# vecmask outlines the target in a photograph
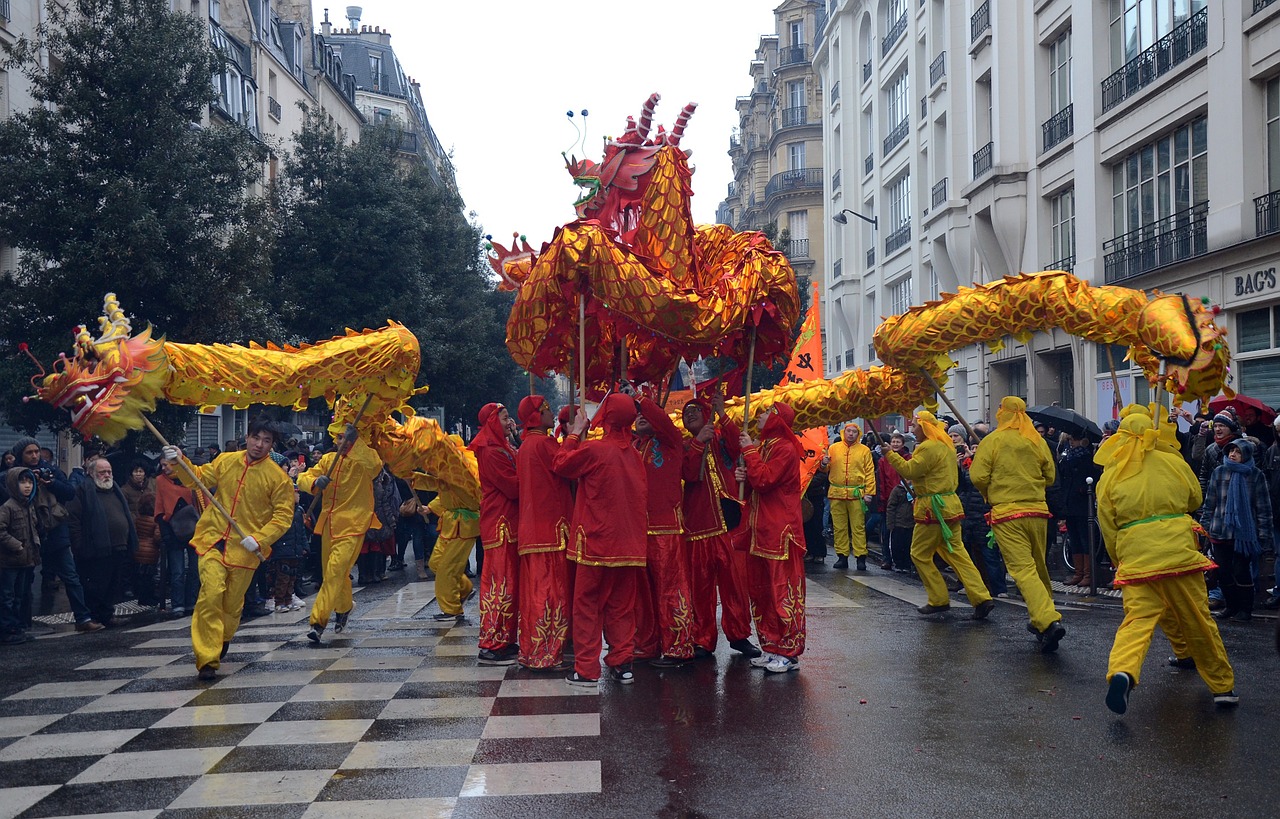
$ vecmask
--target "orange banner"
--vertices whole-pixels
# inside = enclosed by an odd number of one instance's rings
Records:
[[[817,284],[814,283],[811,304],[794,347],[790,361],[778,386],[783,386],[823,378],[823,369],[820,316],[821,306]],[[828,435],[825,426],[804,430],[800,435],[804,451],[801,467],[801,477],[802,491],[807,488],[828,446]]]

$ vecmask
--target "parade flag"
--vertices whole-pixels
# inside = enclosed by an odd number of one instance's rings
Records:
[[[779,384],[781,386],[822,378],[823,372],[820,316],[821,306],[817,283],[814,283],[810,307],[795,343],[791,358]],[[804,452],[801,464],[801,478],[802,492],[806,489],[816,471],[828,445],[828,436],[825,426],[806,430],[799,434]]]

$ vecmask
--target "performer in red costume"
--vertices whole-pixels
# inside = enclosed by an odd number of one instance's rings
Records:
[[[750,489],[749,504],[751,541],[748,558],[748,578],[754,616],[764,655],[751,661],[754,666],[781,673],[798,669],[798,657],[804,652],[806,629],[804,556],[806,552],[801,514],[800,464],[803,448],[791,428],[795,413],[788,404],[776,403],[760,417],[761,440],[758,444],[744,431],[740,437],[745,465],[736,469],[736,478],[747,481]]]
[[[747,594],[745,550],[735,551],[722,501],[731,509],[737,507],[737,486],[734,476],[734,466],[739,455],[739,428],[723,415],[723,399],[716,397],[714,417],[713,404],[703,397],[686,402],[682,412],[684,427],[695,437],[687,443],[684,464],[684,503],[685,531],[691,558],[691,582],[693,599],[695,656],[710,656],[717,644],[716,607],[718,589],[721,610],[721,625],[731,648],[750,658],[760,657],[761,651],[750,641],[751,623]],[[710,422],[718,416],[718,428]]]
[[[478,663],[484,665],[512,665],[517,658],[518,578],[517,547],[518,506],[518,481],[514,451],[507,435],[508,411],[501,403],[488,403],[478,413],[480,429],[468,448],[476,454],[482,493],[480,516],[481,543],[485,551],[480,586],[480,630]]]
[[[605,432],[602,440],[582,441],[589,424],[585,413],[578,413],[554,463],[555,472],[565,478],[578,480],[570,534],[569,559],[577,563],[572,617],[575,670],[566,678],[569,685],[596,686],[600,672],[601,632],[607,638],[610,649],[605,661],[615,682],[629,685],[634,679],[631,665],[635,644],[636,578],[646,565],[647,492],[645,469],[631,442],[631,427],[637,415],[633,398],[616,392],[605,399],[597,413]]]
[[[648,487],[647,532],[648,539],[647,572],[641,576],[636,610],[637,656],[649,659],[652,666],[663,668],[678,667],[693,658],[694,651],[689,552],[682,530],[681,508],[683,492],[681,479],[684,455],[683,436],[674,423],[658,404],[648,397],[641,397],[637,404],[639,415],[635,423],[636,445],[645,466]]]
[[[572,502],[570,482],[554,473],[552,465],[561,445],[549,435],[554,419],[550,404],[543,396],[531,395],[521,400],[518,409],[519,420],[523,426],[522,443],[517,453],[516,462],[520,496],[518,557],[519,567],[519,664],[531,670],[560,670],[569,629],[572,594],[572,581],[565,553]]]

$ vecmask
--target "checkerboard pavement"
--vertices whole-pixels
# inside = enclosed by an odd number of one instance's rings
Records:
[[[115,817],[269,816],[278,819],[379,816],[451,817],[512,810],[532,799],[550,808],[546,800],[600,794],[600,693],[566,686],[560,675],[535,675],[520,669],[476,666],[476,627],[434,622],[429,584],[411,583],[365,610],[359,605],[348,630],[315,647],[305,639],[306,612],[273,615],[243,624],[214,682],[197,681],[189,639],[189,620],[167,621],[132,629],[130,647],[68,670],[64,679],[40,680],[0,701],[0,818],[108,815]]]

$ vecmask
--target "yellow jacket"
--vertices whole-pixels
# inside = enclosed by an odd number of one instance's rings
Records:
[[[204,466],[188,465],[245,532],[259,542],[260,556],[255,556],[240,545],[241,537],[217,508],[211,505],[203,511],[191,543],[199,555],[205,555],[221,540],[225,549],[214,552],[225,566],[254,569],[270,555],[271,548],[288,530],[293,523],[294,501],[293,486],[284,470],[268,457],[250,464],[244,452],[226,452]],[[180,467],[173,472],[186,487],[196,488],[187,470]]]
[[[936,524],[940,519],[949,523],[964,518],[963,508],[956,491],[959,476],[957,458],[954,449],[936,441],[927,439],[920,442],[915,449],[909,461],[891,450],[884,455],[891,465],[906,479],[912,481],[916,497],[913,508],[913,519],[919,523]]]
[[[998,429],[984,438],[977,449],[970,466],[969,478],[991,506],[991,521],[995,523],[1019,517],[1034,516],[1049,517],[1046,499],[1046,488],[1054,483],[1056,470],[1052,455],[1043,439],[1037,436],[1034,442],[1013,429]]]
[[[1117,568],[1116,585],[1123,585],[1200,572],[1213,567],[1214,563],[1199,552],[1190,514],[1202,505],[1202,493],[1198,479],[1180,455],[1152,450],[1146,454],[1141,469],[1122,480],[1116,480],[1117,469],[1105,469],[1097,486],[1098,523],[1108,552]]]
[[[372,483],[382,468],[382,462],[371,448],[358,438],[348,454],[339,461],[330,475],[331,481],[322,493],[322,510],[316,525],[316,531],[334,538],[364,536],[370,527],[374,516],[374,499]],[[318,463],[296,477],[299,491],[311,493],[316,479],[327,474],[330,466],[337,459],[338,453],[334,450],[323,455]]]
[[[479,509],[466,506],[464,496],[452,489],[444,485],[439,493],[427,507],[439,517],[438,533],[440,538],[449,539],[473,539],[479,536]]]
[[[874,495],[876,491],[876,485],[874,461],[870,449],[861,443],[847,444],[842,440],[830,445],[827,454],[830,460],[827,470],[830,481],[828,499],[854,499]]]

